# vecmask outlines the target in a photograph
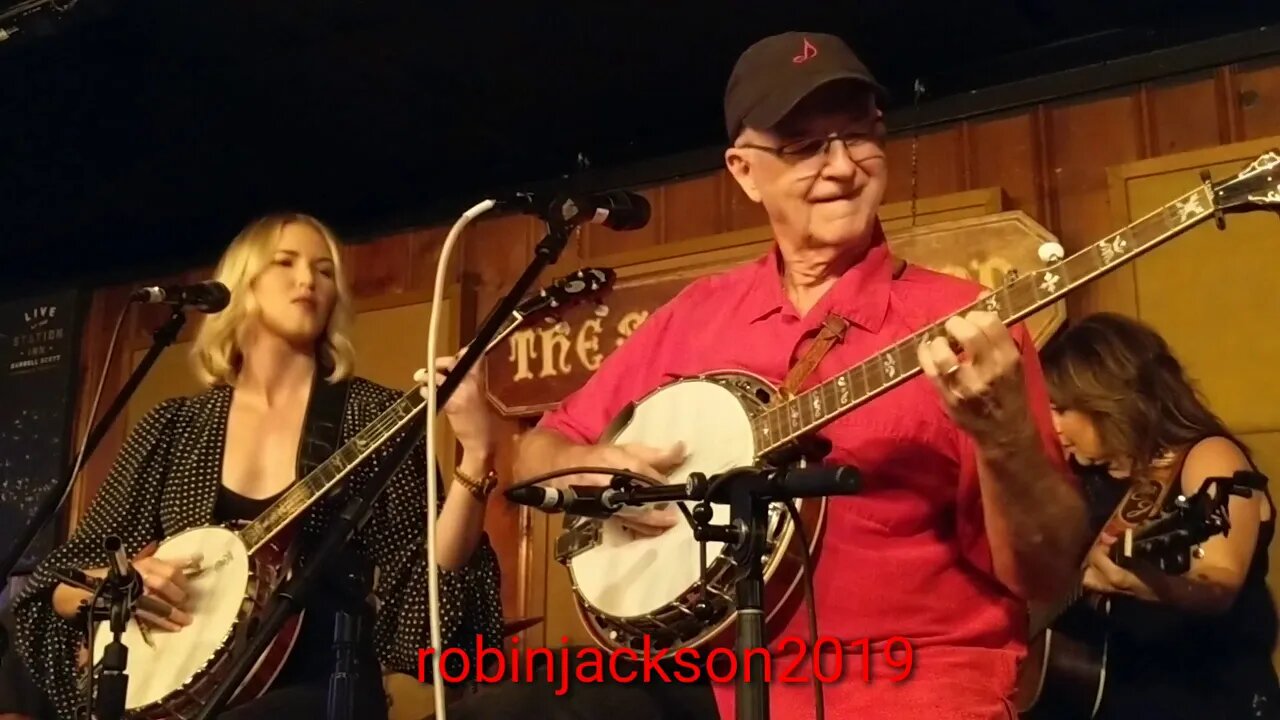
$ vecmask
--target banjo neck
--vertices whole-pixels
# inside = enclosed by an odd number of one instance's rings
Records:
[[[289,525],[371,454],[394,436],[421,412],[427,401],[415,387],[403,395],[390,407],[323,463],[291,487],[263,513],[237,532],[251,554],[255,552]],[[578,270],[555,281],[536,294],[519,303],[504,326],[486,346],[486,354],[524,324],[548,311],[561,310],[576,303],[596,298],[611,289],[617,277],[611,269],[590,267]]]
[[[955,313],[960,316],[972,311],[994,312],[1007,327],[1060,299],[1072,291],[1142,255],[1222,210],[1218,202],[1224,191],[1206,183],[1069,258],[1011,280]],[[764,458],[907,381],[920,372],[916,350],[923,341],[938,338],[950,341],[944,327],[945,319],[923,329],[849,369],[796,396],[783,399],[751,419],[758,460]],[[1252,174],[1261,161],[1223,184],[1228,185]],[[1266,158],[1272,168],[1280,164],[1280,155]]]

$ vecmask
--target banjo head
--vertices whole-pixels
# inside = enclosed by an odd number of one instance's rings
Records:
[[[684,442],[688,454],[685,462],[669,475],[668,483],[684,484],[691,473],[700,472],[709,477],[727,470],[754,464],[757,449],[750,422],[751,415],[762,403],[756,390],[773,391],[764,381],[743,375],[725,375],[718,378],[700,378],[677,381],[662,388],[637,403],[621,430],[601,442],[642,444],[661,448]],[[604,521],[582,519],[592,527],[595,542],[566,561],[575,593],[591,613],[623,619],[651,616],[698,587],[700,580],[700,545],[683,515],[675,526],[656,537],[639,536],[622,527],[618,516]],[[708,577],[725,548],[723,543],[706,542]],[[730,520],[729,506],[712,503],[714,524],[727,524]]]
[[[127,711],[138,711],[163,701],[176,690],[184,687],[206,670],[230,640],[243,609],[243,604],[251,582],[250,557],[238,534],[226,528],[209,526],[187,530],[164,541],[155,552],[156,558],[180,563],[191,556],[201,556],[200,572],[188,578],[189,595],[185,610],[192,616],[192,623],[176,632],[150,627],[151,645],[144,638],[135,619],[130,619],[121,637],[128,650],[128,690],[125,705]],[[93,663],[99,663],[107,645],[113,641],[108,622],[97,623],[93,646]]]

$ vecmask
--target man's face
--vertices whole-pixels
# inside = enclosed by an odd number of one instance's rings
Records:
[[[871,93],[859,86],[846,83],[829,83],[807,96],[781,121],[770,130],[745,129],[726,154],[727,164],[749,198],[764,205],[780,241],[812,246],[845,246],[869,239],[887,182],[883,123]]]

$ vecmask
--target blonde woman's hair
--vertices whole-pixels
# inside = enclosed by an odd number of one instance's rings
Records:
[[[232,295],[228,305],[222,312],[205,316],[193,344],[192,358],[196,374],[205,386],[234,385],[242,364],[242,333],[260,310],[250,289],[252,283],[271,262],[285,226],[294,223],[308,225],[323,237],[333,258],[336,293],[335,303],[324,332],[317,344],[317,359],[329,372],[325,379],[332,383],[350,377],[354,370],[355,353],[350,337],[353,316],[350,296],[336,236],[324,223],[308,215],[292,213],[271,214],[253,221],[240,232],[224,253],[214,273],[214,279],[226,285]]]

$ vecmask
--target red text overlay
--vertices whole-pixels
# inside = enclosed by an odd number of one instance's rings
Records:
[[[693,648],[674,650],[652,648],[646,636],[643,650],[621,649],[607,651],[597,647],[569,648],[514,648],[506,651],[485,647],[478,636],[475,660],[461,648],[446,648],[432,665],[447,683],[545,682],[558,685],[556,695],[564,695],[572,678],[581,683],[700,682],[704,677],[714,683],[731,683],[763,677],[764,682],[808,683],[815,679],[826,684],[847,680],[901,682],[911,675],[914,649],[907,639],[899,636],[888,639],[877,651],[867,639],[846,641],[824,636],[811,646],[807,641],[790,635],[779,643],[774,654],[765,649],[752,649],[742,652],[727,648],[715,648],[704,654]],[[427,662],[435,652],[430,648],[418,650],[418,680],[426,683]],[[463,666],[458,672],[441,667],[441,662]]]

